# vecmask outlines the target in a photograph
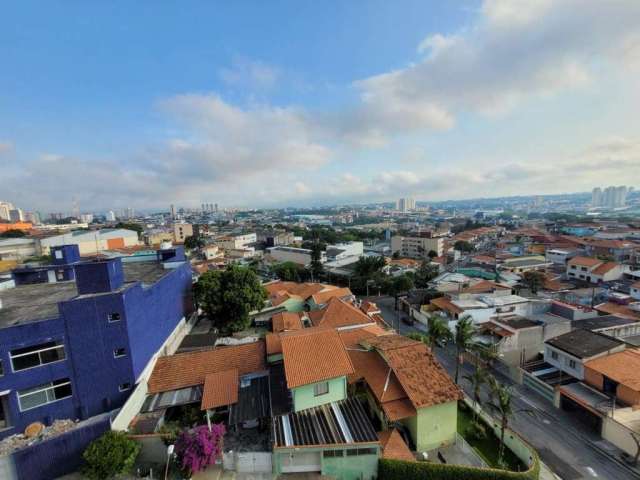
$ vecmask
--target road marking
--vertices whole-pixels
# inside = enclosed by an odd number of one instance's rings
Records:
[[[590,467],[586,467],[587,472],[593,477],[598,477],[598,476],[594,469]]]
[[[542,420],[544,424],[549,425],[551,422],[549,420],[545,419]]]

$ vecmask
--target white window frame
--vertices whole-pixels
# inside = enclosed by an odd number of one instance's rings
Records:
[[[120,347],[113,350],[113,354],[114,358],[122,358],[127,356],[127,353],[126,348],[122,347]],[[123,353],[119,355],[115,352],[117,352],[117,350],[123,350],[124,353]]]
[[[17,354],[12,354],[10,350],[9,355],[11,363],[12,372],[17,373],[55,363],[58,363],[67,360],[65,345],[62,341],[58,344],[50,347],[47,347],[29,352]],[[22,369],[17,370],[15,369],[13,360],[16,358],[21,358],[27,356],[37,354],[41,364],[29,367]],[[48,351],[58,349],[63,349],[64,358],[51,362],[43,363],[40,353]]]
[[[314,397],[316,397],[326,395],[329,393],[329,383],[330,382],[326,381],[325,382],[321,382],[314,384],[313,390],[314,392]],[[326,390],[321,392],[319,392],[319,387],[323,386],[322,387],[326,386]]]
[[[42,388],[29,392],[25,394],[21,394],[20,391],[16,391],[20,412],[28,411],[37,408],[69,398],[73,397],[73,388],[71,394],[65,397],[57,398],[52,399],[54,400],[49,400],[49,396],[48,391],[53,393],[56,388],[63,386],[71,385],[71,382],[68,378],[67,381],[63,383],[56,385],[53,384],[53,381],[41,386]],[[43,392],[47,392],[47,401],[38,405],[32,407],[26,408],[22,408],[22,398],[26,396],[37,394]]]
[[[120,313],[118,312],[114,312],[107,314],[107,319],[109,323],[116,323],[120,321],[121,321],[122,318]],[[119,318],[117,319],[112,319],[112,315],[118,315]]]
[[[130,382],[126,382],[122,384],[119,384],[118,388],[119,392],[123,392],[127,391],[131,389],[131,384]],[[127,387],[123,388],[123,385],[128,385]]]

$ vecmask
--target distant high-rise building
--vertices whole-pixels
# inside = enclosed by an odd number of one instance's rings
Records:
[[[94,215],[92,214],[81,214],[79,219],[81,223],[86,223],[88,224],[92,222],[94,218]]]
[[[41,224],[41,217],[39,213],[40,212],[28,212],[26,213],[25,214],[25,219],[35,225],[37,225]]]
[[[618,208],[626,205],[626,199],[630,190],[625,186],[609,186],[603,190],[599,187],[593,189],[592,194],[592,199],[591,206],[595,207]]]
[[[592,199],[591,203],[592,207],[597,207],[602,206],[603,196],[602,191],[600,187],[597,187],[593,189],[592,194]]]
[[[114,211],[111,210],[107,212],[106,216],[106,220],[110,222],[112,222],[116,221],[116,216]]]
[[[406,198],[400,198],[397,202],[396,204],[397,210],[403,213],[407,213],[407,212],[415,210],[415,200],[412,198],[408,197]]]
[[[176,219],[176,212],[175,207],[172,203],[170,206],[170,215],[172,219]]]
[[[15,209],[14,208],[13,204],[12,204],[8,202],[1,202],[0,200],[0,220],[10,220],[10,211]]]
[[[12,222],[20,222],[24,221],[24,214],[22,210],[18,208],[15,208],[9,211],[9,220]]]
[[[218,213],[218,205],[219,204],[215,203],[215,213]]]

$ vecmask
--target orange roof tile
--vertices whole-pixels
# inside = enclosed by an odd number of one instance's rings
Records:
[[[337,288],[320,292],[312,295],[311,298],[315,303],[316,305],[320,305],[325,304],[331,299],[336,298],[342,298],[354,295],[349,288],[343,287],[345,288]]]
[[[593,370],[611,379],[636,391],[640,391],[640,351],[631,349],[615,353],[590,361],[585,364],[585,368]]]
[[[417,416],[417,411],[408,398],[405,398],[397,400],[381,403],[382,410],[390,421],[396,421]]]
[[[334,296],[323,309],[310,312],[309,317],[314,326],[330,326],[334,328],[357,325],[365,325],[375,322],[371,318],[351,303]]]
[[[365,300],[360,306],[360,308],[363,312],[367,314],[380,313],[380,309],[375,303]]]
[[[349,382],[353,384],[355,380],[364,379],[379,403],[383,403],[408,397],[392,370],[386,363],[379,353],[374,351],[362,351],[350,350],[348,353],[354,366],[355,372],[349,376]]]
[[[417,461],[397,429],[393,429],[377,433],[382,449],[382,458],[407,461]]]
[[[276,333],[284,331],[297,330],[303,328],[301,320],[301,314],[296,312],[282,312],[275,314],[272,318],[272,330]]]
[[[604,262],[596,258],[580,256],[576,256],[569,260],[568,265],[572,265],[590,267],[594,267],[603,263]]]
[[[447,297],[441,297],[432,299],[430,303],[438,308],[438,309],[446,311],[453,314],[459,314],[463,312],[461,308],[452,303]]]
[[[206,375],[232,369],[237,367],[239,375],[262,371],[266,369],[265,356],[265,341],[261,341],[237,346],[219,347],[209,350],[182,353],[158,358],[153,371],[148,381],[148,387],[149,393],[156,393],[178,389],[191,386],[204,384]]]
[[[594,308],[599,312],[603,313],[617,315],[629,319],[640,320],[640,312],[633,310],[625,305],[621,305],[614,303],[610,302],[606,302],[595,306]]]
[[[266,343],[266,351],[267,355],[274,355],[282,353],[282,346],[280,336],[278,333],[267,333],[265,337]]]
[[[289,389],[351,374],[355,371],[342,341],[335,329],[312,327],[297,331],[284,333],[280,335],[282,347],[286,380]]]
[[[238,399],[238,388],[239,382],[238,369],[232,369],[205,375],[204,385],[201,404],[201,410],[213,409],[222,406],[231,405],[237,403]]]
[[[338,332],[346,348],[353,348],[358,347],[361,342],[366,339],[381,335],[386,335],[392,333],[377,325],[364,326],[364,327],[342,330]]]
[[[599,275],[603,275],[607,273],[620,265],[616,262],[607,262],[600,265],[591,272],[594,274]]]

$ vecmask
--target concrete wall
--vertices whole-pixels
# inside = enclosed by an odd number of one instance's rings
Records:
[[[408,427],[418,452],[427,451],[439,447],[444,444],[449,444],[455,442],[457,427],[457,401],[447,403],[419,409],[417,416],[401,421]]]
[[[357,448],[352,445],[343,447],[339,445],[328,446],[324,448],[314,448],[314,447],[294,449],[278,449],[273,452],[273,473],[277,475],[281,475],[283,462],[289,456],[301,452],[320,452],[321,470],[322,475],[326,475],[341,480],[358,480],[376,478],[377,476],[379,453],[379,444],[361,444],[359,448],[373,448],[377,451],[375,455],[348,455],[347,451]],[[334,456],[326,457],[321,453],[325,451],[342,451],[342,456]]]
[[[638,447],[632,436],[632,431],[612,418],[605,415],[602,420],[602,425],[601,434],[602,438],[610,442],[631,456],[635,455]]]
[[[305,385],[297,388],[292,389],[293,397],[294,411],[298,411],[336,401],[342,400],[346,398],[346,377],[343,376],[328,380],[329,390],[327,394],[316,396],[314,394],[314,384]]]

